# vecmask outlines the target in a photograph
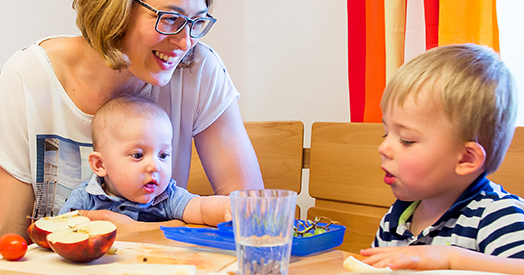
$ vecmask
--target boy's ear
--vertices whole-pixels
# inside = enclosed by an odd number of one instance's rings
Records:
[[[471,173],[477,171],[483,167],[486,157],[486,153],[482,145],[476,142],[470,141],[472,142],[466,142],[464,150],[460,160],[456,167],[456,173],[459,175],[466,175]]]
[[[94,151],[89,154],[88,159],[90,166],[92,170],[97,176],[101,177],[105,177],[107,174],[103,161],[102,154],[99,152]]]

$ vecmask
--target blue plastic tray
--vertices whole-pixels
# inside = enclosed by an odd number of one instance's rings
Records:
[[[163,232],[166,238],[173,240],[202,246],[211,247],[228,250],[236,250],[233,233],[232,222],[226,222],[218,225],[217,228],[201,228],[179,227],[167,227],[161,226],[160,228]],[[336,247],[342,244],[345,231],[345,227],[341,225],[331,224],[328,231],[322,234],[316,235],[309,237],[294,237],[293,240],[291,254],[297,256],[304,256]],[[300,230],[304,229],[296,220],[295,225]],[[327,223],[319,223],[319,225],[324,225]]]

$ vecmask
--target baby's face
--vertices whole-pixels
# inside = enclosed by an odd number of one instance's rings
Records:
[[[386,184],[390,185],[395,196],[400,200],[411,201],[447,196],[457,186],[453,184],[456,176],[455,169],[461,157],[464,143],[459,141],[457,132],[452,122],[446,115],[440,98],[427,87],[423,87],[416,99],[411,94],[401,107],[395,103],[391,104],[383,114],[383,123],[386,136],[379,149],[382,161],[382,168],[386,173],[384,180]]]
[[[101,151],[107,175],[104,188],[114,195],[139,203],[148,203],[165,190],[171,178],[172,128],[171,123],[166,119],[151,119],[131,117],[110,132],[105,141]]]

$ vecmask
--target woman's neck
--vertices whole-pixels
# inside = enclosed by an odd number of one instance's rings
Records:
[[[48,40],[40,45],[45,49],[54,68],[56,74],[64,89],[71,99],[80,110],[88,114],[94,114],[99,107],[112,98],[124,93],[137,93],[147,84],[138,79],[126,69],[120,70],[114,70],[107,66],[102,58],[87,42],[83,37],[62,37]]]

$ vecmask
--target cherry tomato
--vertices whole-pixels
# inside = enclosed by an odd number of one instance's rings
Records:
[[[20,259],[26,254],[27,250],[27,243],[25,239],[19,235],[12,233],[7,233],[0,238],[0,253],[2,257],[8,260],[13,261]]]

